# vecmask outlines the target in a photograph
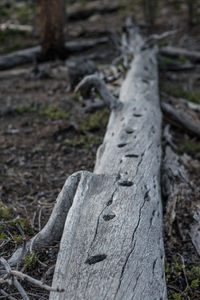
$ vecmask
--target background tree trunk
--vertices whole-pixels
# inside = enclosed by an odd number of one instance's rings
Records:
[[[41,41],[43,58],[46,59],[62,58],[66,57],[66,51],[64,45],[64,36],[65,14],[65,6],[63,0],[39,0],[39,13],[40,33],[40,37]]]

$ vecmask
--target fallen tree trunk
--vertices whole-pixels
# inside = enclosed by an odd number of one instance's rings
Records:
[[[200,60],[200,52],[198,51],[192,51],[182,48],[175,47],[169,46],[168,46],[160,49],[160,53],[164,55],[173,57],[182,56],[186,57],[192,61],[197,62],[199,62]]]
[[[67,217],[63,233],[53,281],[53,286],[66,289],[64,293],[51,292],[50,299],[138,299],[166,299],[166,291],[164,271],[164,253],[162,233],[162,210],[160,190],[161,135],[161,113],[159,105],[156,51],[151,49],[137,52],[131,68],[121,90],[119,103],[107,94],[105,87],[93,77],[88,77],[81,86],[95,85],[112,110],[104,141],[98,151],[94,173],[82,173],[74,195],[72,206]]]
[[[32,63],[36,61],[40,61],[42,58],[42,51],[41,46],[36,46],[34,47],[17,51],[12,53],[0,56],[0,70],[6,70],[16,66],[23,65],[28,63]],[[75,52],[86,50],[99,44],[102,44],[108,42],[108,38],[97,38],[99,39],[84,40],[76,42],[77,41],[73,41],[65,43],[65,47],[66,51],[69,55]]]
[[[83,5],[80,3],[75,3],[75,5],[67,7],[67,17],[69,22],[77,21],[86,19],[96,14],[100,14],[104,15],[106,14],[113,13],[124,7],[123,4],[115,3],[109,3],[109,7],[108,4],[106,7],[102,5],[103,3],[97,1],[93,1],[85,4],[83,8]]]
[[[160,188],[161,140],[161,123],[162,119],[159,102],[156,52],[155,48],[142,50],[143,42],[137,34],[133,42],[135,57],[130,70],[122,86],[119,100],[110,94],[102,80],[93,75],[86,77],[78,87],[86,92],[91,86],[95,86],[105,103],[112,111],[103,143],[98,150],[94,173],[86,172],[78,172],[68,178],[58,198],[50,219],[46,225],[23,249],[19,249],[9,261],[9,265],[16,265],[29,250],[51,245],[62,237],[54,275],[53,286],[54,290],[64,290],[64,292],[51,292],[50,300],[73,299],[124,299],[147,300],[160,299],[167,300],[164,270],[164,250],[162,232],[162,208]]]

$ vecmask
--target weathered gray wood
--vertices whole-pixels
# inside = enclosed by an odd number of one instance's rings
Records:
[[[190,236],[192,240],[193,245],[194,245],[199,256],[200,256],[200,210],[197,210],[194,215],[193,218],[194,220],[192,225],[191,228],[190,232]]]
[[[34,47],[17,51],[12,53],[0,56],[0,70],[6,70],[16,66],[23,65],[28,63],[32,63],[36,61],[41,59],[41,53],[42,55],[41,46],[36,46]],[[100,38],[96,39],[91,39],[79,41],[73,41],[65,43],[66,53],[68,54],[72,54],[72,53],[86,50],[99,44],[105,43],[109,40],[106,38]]]
[[[59,241],[62,235],[63,230],[66,218],[69,210],[72,204],[76,190],[82,175],[88,172],[81,171],[75,173],[68,178],[65,183],[62,189],[57,198],[54,208],[50,217],[47,223],[41,231],[26,244],[26,249],[20,248],[17,249],[9,260],[8,262],[10,266],[15,266],[21,262],[21,261],[26,255],[30,250],[37,249],[43,247],[47,247]],[[1,268],[0,271],[1,274]]]
[[[199,62],[200,60],[200,52],[198,51],[194,51],[182,48],[175,47],[169,46],[167,46],[160,49],[160,53],[167,56],[175,57],[180,56],[184,56],[193,61]]]
[[[91,75],[85,77],[76,88],[75,91],[77,91],[81,90],[83,95],[84,94],[86,95],[88,94],[88,90],[92,88],[90,87],[95,87],[99,93],[102,98],[102,99],[104,102],[111,110],[114,109],[120,108],[121,104],[120,101],[111,94],[105,85],[104,81],[97,76],[95,75]]]
[[[72,206],[69,211],[66,221],[60,246],[53,282],[53,286],[66,289],[64,293],[50,293],[50,300],[73,299],[133,299],[140,300],[167,299],[164,271],[164,251],[162,233],[162,210],[160,190],[161,138],[161,113],[159,103],[156,53],[155,49],[140,51],[136,56],[127,77],[122,86],[120,97],[121,105],[115,106],[112,110],[104,141],[98,151],[94,174],[90,173],[83,174],[76,190]]]
[[[66,289],[64,293],[51,292],[50,300],[73,299],[110,299],[131,299],[140,300],[167,299],[164,271],[164,250],[162,234],[162,208],[160,190],[161,134],[161,113],[159,104],[156,50],[152,49],[142,50],[142,40],[137,34],[133,46],[135,57],[130,70],[122,86],[119,100],[113,97],[105,86],[102,80],[90,76],[82,82],[82,86],[93,83],[111,110],[111,114],[104,141],[98,151],[94,173],[84,172],[78,172],[68,178],[60,194],[50,219],[42,231],[27,244],[27,251],[36,248],[50,245],[62,236],[53,282],[53,288]],[[20,248],[9,261],[10,265],[14,265],[21,260],[24,253]]]
[[[166,146],[164,158],[162,164],[162,189],[163,195],[166,199],[166,203],[165,224],[165,231],[169,238],[172,238],[172,234],[173,224],[176,218],[177,203],[180,197],[183,193],[184,189],[188,188],[186,177],[186,171],[183,165],[181,165],[179,156],[170,148],[172,147]]]
[[[200,122],[196,121],[195,120],[188,112],[186,112],[182,109],[174,109],[172,105],[168,103],[162,102],[161,105],[163,113],[171,120],[176,122],[188,131],[194,135],[200,137]]]

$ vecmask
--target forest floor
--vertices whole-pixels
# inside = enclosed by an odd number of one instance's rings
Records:
[[[105,132],[109,114],[108,110],[104,108],[92,113],[87,112],[87,107],[95,101],[99,101],[96,94],[92,99],[83,100],[80,94],[74,92],[71,86],[67,63],[60,60],[37,65],[31,64],[0,72],[0,253],[3,258],[8,259],[16,248],[22,243],[22,237],[15,224],[20,223],[28,240],[35,235],[44,225],[48,220],[58,194],[68,176],[79,170],[93,171],[97,147],[101,144]],[[187,177],[192,186],[190,195],[180,193],[175,212],[175,217],[172,227],[172,236],[165,235],[166,267],[166,277],[168,288],[168,295],[170,299],[200,299],[200,258],[197,253],[189,235],[194,213],[200,206],[200,190],[199,185],[200,163],[200,140],[196,137],[189,134],[175,124],[171,124],[171,131],[176,150],[187,172]],[[118,93],[126,71],[120,66],[113,68],[112,61],[119,55],[110,38],[111,28],[120,34],[127,14],[132,10],[132,14],[136,22],[144,23],[140,7],[118,6],[113,10],[105,10],[113,5],[104,0],[105,13],[95,11],[93,5],[93,13],[82,20],[83,11],[90,11],[94,1],[90,1],[86,4],[75,3],[68,6],[68,10],[72,17],[68,19],[67,40],[75,40],[108,36],[109,40],[106,44],[97,46],[81,53],[74,55],[75,58],[95,53],[97,58],[93,62],[96,69],[107,79],[112,77],[117,71],[118,78],[107,85],[113,92]],[[200,104],[200,65],[195,65],[182,57],[178,59],[169,59],[165,57],[160,57],[160,89],[161,100],[178,99],[182,98]],[[0,12],[1,22],[7,22],[34,26],[33,34],[10,30],[0,31],[0,55],[16,50],[38,45],[38,34],[35,14],[36,8],[25,1],[17,1],[12,0],[1,3]],[[188,29],[185,21],[186,15],[185,6],[177,7],[170,4],[160,9],[154,32],[158,33],[177,28],[177,33],[166,39],[161,40],[159,46],[169,44],[200,51],[200,24]],[[23,264],[23,271],[37,279],[42,279],[51,286],[52,271],[47,272],[55,263],[58,250],[58,244],[47,249],[42,249],[35,253],[35,257],[27,257]],[[30,299],[48,299],[48,293],[24,281],[23,285]],[[5,292],[20,300],[19,292],[4,285],[0,288],[0,294],[4,295],[6,300]],[[177,64],[182,66],[190,64],[190,68],[177,69]],[[97,8],[102,6],[102,1],[95,1]],[[200,112],[196,112],[195,116],[200,122]],[[164,118],[163,129],[169,120]],[[164,214],[167,206],[163,199]]]

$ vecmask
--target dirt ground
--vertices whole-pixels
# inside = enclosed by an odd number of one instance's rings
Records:
[[[16,248],[23,243],[22,236],[16,224],[20,224],[28,240],[42,228],[49,218],[57,196],[68,176],[79,170],[85,170],[92,171],[95,161],[96,151],[103,138],[108,118],[108,111],[104,108],[92,113],[87,113],[87,106],[98,100],[96,95],[85,100],[71,88],[70,78],[66,62],[58,60],[37,65],[31,64],[0,72],[0,252],[2,257],[8,259]],[[169,299],[200,299],[200,259],[193,245],[189,234],[194,212],[200,208],[200,190],[199,186],[200,162],[200,142],[198,138],[186,132],[175,124],[170,123],[173,142],[176,146],[175,150],[180,156],[180,160],[186,169],[188,180],[192,186],[189,194],[181,190],[175,211],[176,216],[172,226],[172,237],[165,233],[166,269],[166,277]],[[92,62],[106,80],[113,75],[112,61],[119,55],[110,38],[111,29],[120,33],[124,24],[125,19],[130,12],[136,23],[145,24],[139,5],[129,7],[130,3],[122,0],[114,11],[100,12],[96,11],[83,20],[77,12],[82,12],[102,5],[102,1],[92,1],[77,3],[69,4],[68,9],[69,14],[77,13],[77,19],[69,19],[66,39],[75,40],[108,36],[108,42],[75,55],[75,57],[91,54],[97,54],[97,58]],[[160,82],[161,100],[177,99],[182,98],[200,104],[200,65],[192,63],[184,58],[171,59],[160,57]],[[33,34],[14,31],[0,32],[0,54],[32,46],[38,44],[38,33],[36,17],[36,8],[33,1],[29,5],[24,1],[9,0],[0,5],[1,23],[8,22],[23,24],[27,24],[34,27]],[[152,31],[158,33],[173,29],[178,29],[175,34],[166,39],[159,41],[160,46],[167,44],[176,45],[194,50],[200,50],[200,22],[192,28],[188,29],[186,20],[187,14],[185,5],[176,8],[172,1],[160,7],[155,27]],[[33,257],[27,257],[22,266],[22,271],[36,278],[42,279],[51,286],[53,272],[51,267],[55,265],[58,248],[57,244],[48,249],[42,249],[36,252]],[[31,299],[48,299],[48,292],[23,281],[23,286]],[[119,77],[108,85],[113,92],[117,93],[126,72],[120,66],[116,69]],[[0,289],[0,294],[6,298],[7,293],[20,300],[19,293],[13,288],[3,285]],[[104,0],[103,5],[105,9],[112,6],[110,2]],[[167,203],[163,197],[163,209],[165,215]],[[189,68],[177,69],[177,65],[185,66],[189,64]],[[195,118],[200,121],[200,112],[195,112]],[[163,128],[170,122],[164,117]],[[163,140],[163,154],[165,151],[165,144]],[[148,26],[144,33],[149,31]],[[99,53],[104,54],[98,58]]]

